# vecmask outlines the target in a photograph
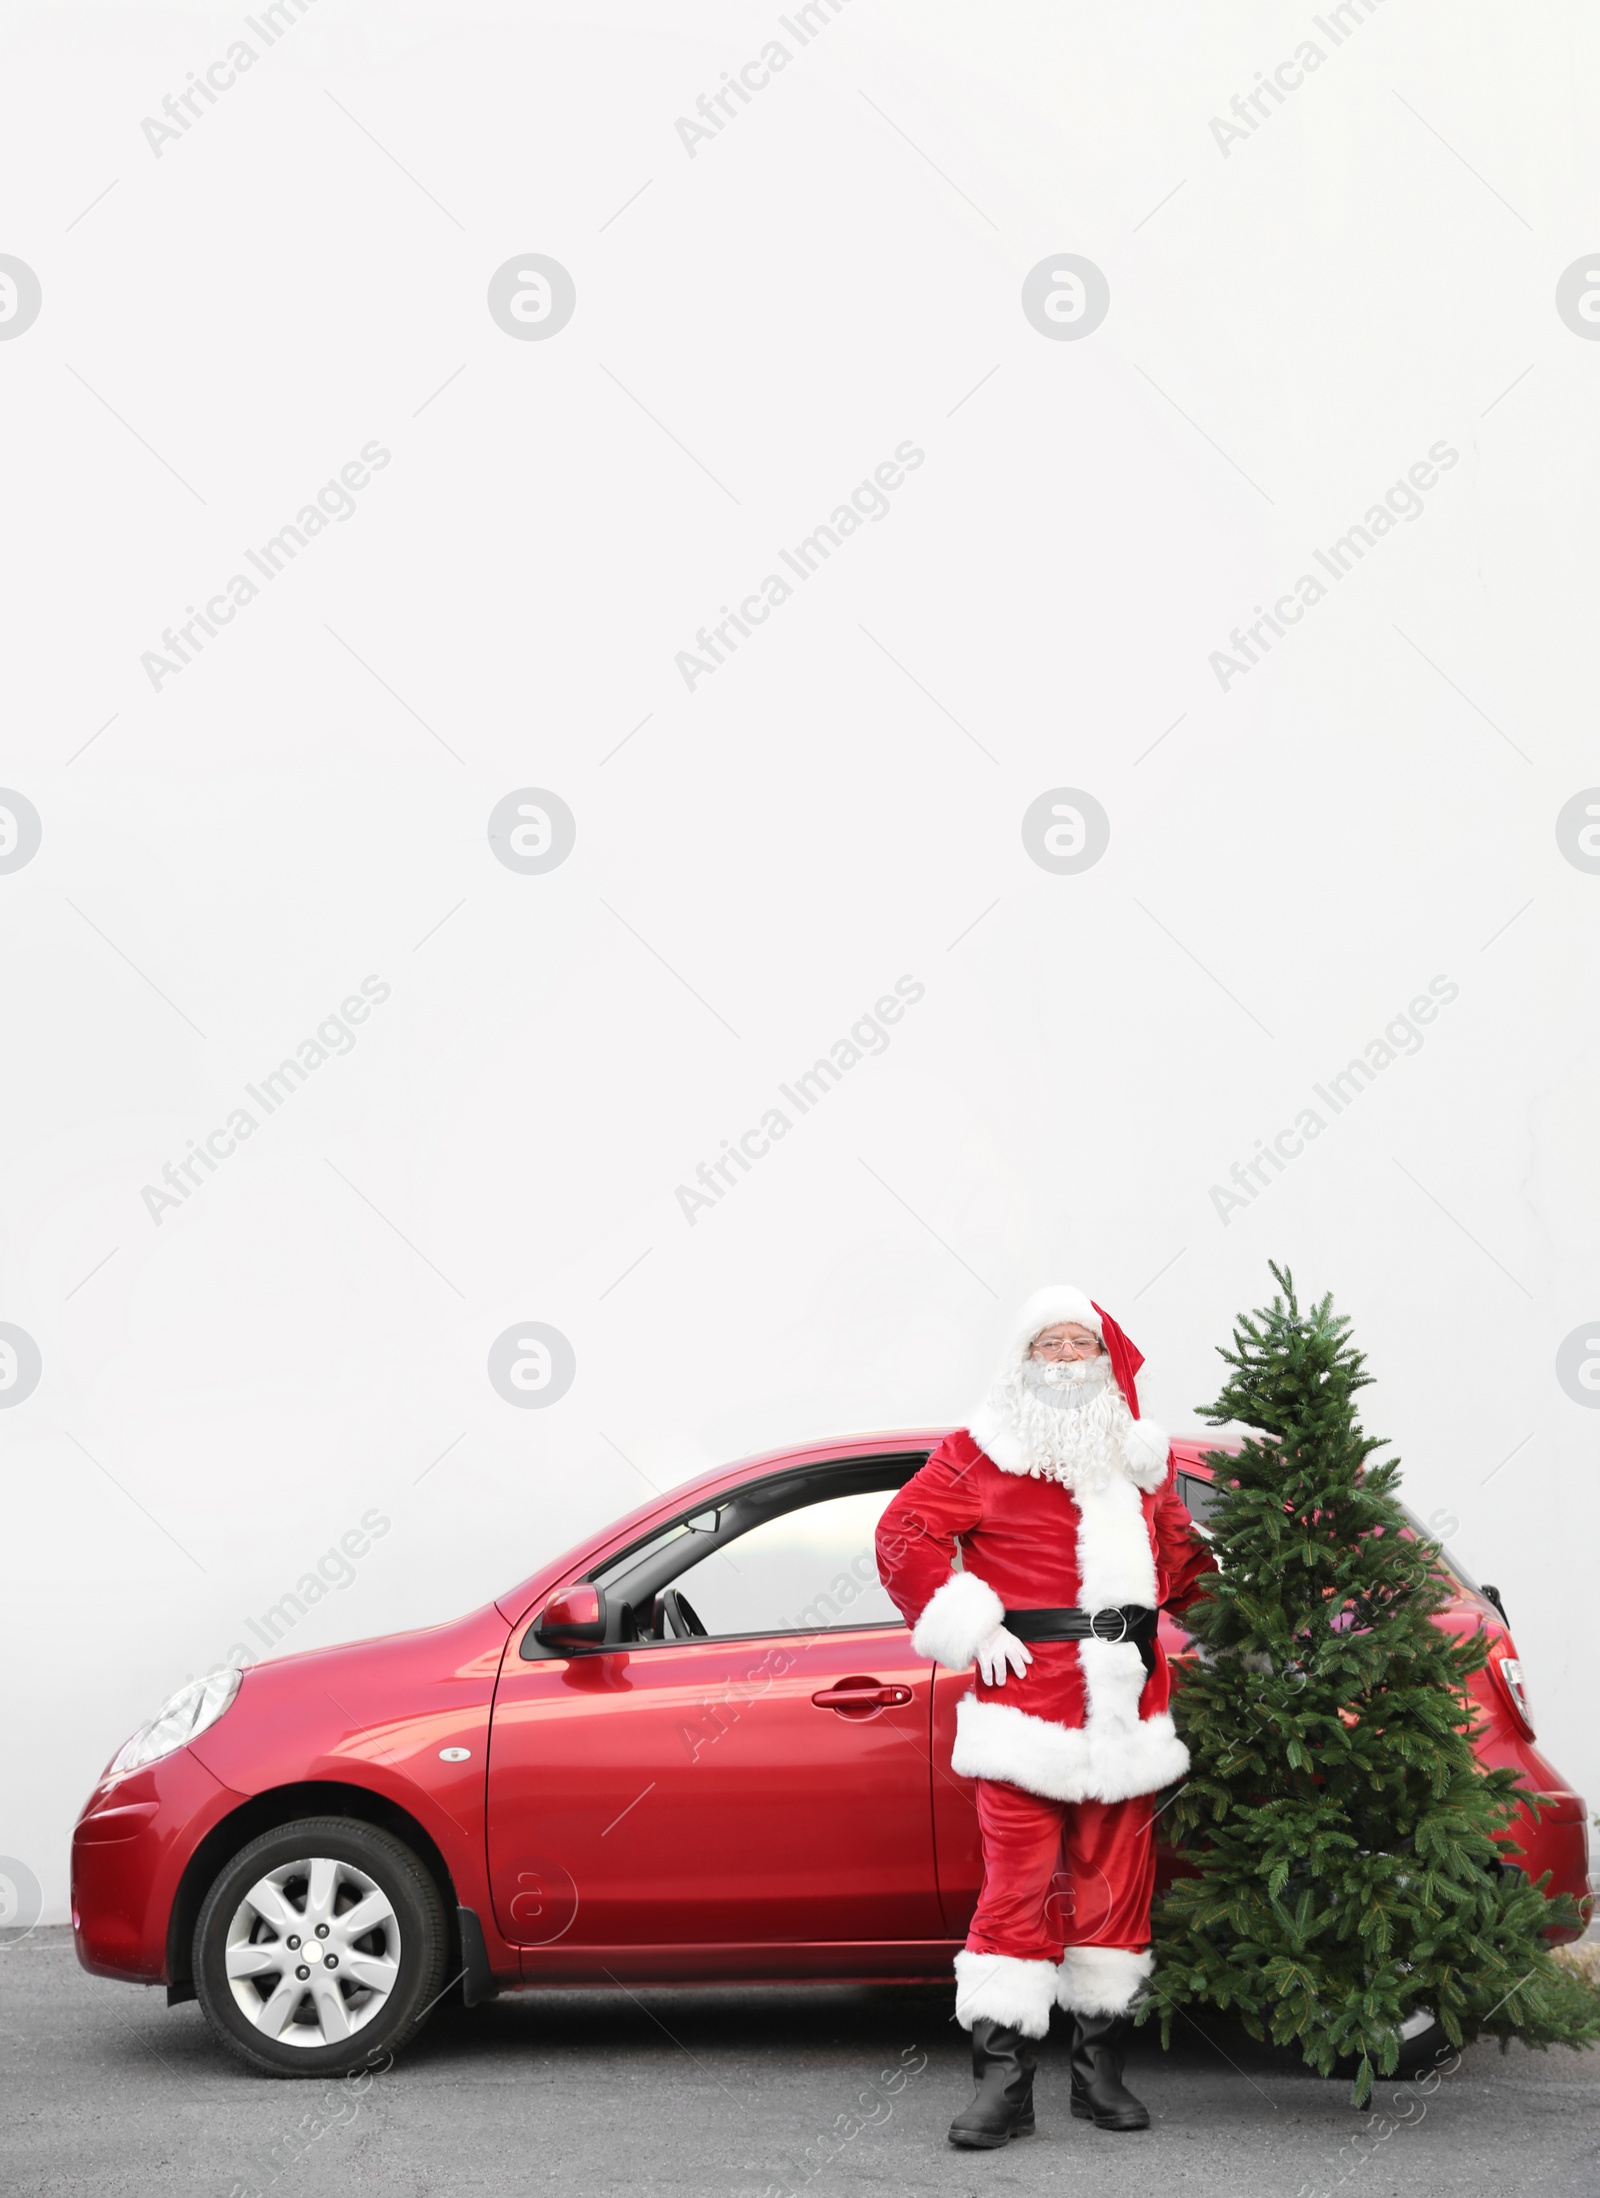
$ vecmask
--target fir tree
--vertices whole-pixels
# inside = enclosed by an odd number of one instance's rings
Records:
[[[1271,1268],[1282,1295],[1236,1325],[1225,1385],[1203,1416],[1250,1430],[1239,1454],[1210,1453],[1218,1499],[1208,1517],[1221,1570],[1186,1618],[1201,1646],[1176,1691],[1175,1710],[1194,1765],[1166,1816],[1197,1876],[1178,1879],[1157,1912],[1155,1973],[1141,2021],[1159,2010],[1165,2043],[1176,2007],[1203,2002],[1237,2011],[1252,2036],[1297,2046],[1321,2075],[1355,2061],[1357,2105],[1396,2067],[1403,2020],[1426,2008],[1458,2047],[1481,2034],[1576,2046],[1600,2038],[1600,1999],[1552,1960],[1545,1928],[1579,1921],[1570,1899],[1553,1907],[1533,1883],[1501,1872],[1495,1839],[1514,1814],[1515,1772],[1481,1770],[1471,1747],[1478,1720],[1465,1683],[1487,1658],[1483,1633],[1457,1636],[1433,1621],[1451,1593],[1434,1544],[1413,1537],[1396,1500],[1398,1461],[1372,1462],[1383,1441],[1362,1432],[1354,1397],[1371,1379],[1329,1297],[1302,1313],[1288,1271]]]

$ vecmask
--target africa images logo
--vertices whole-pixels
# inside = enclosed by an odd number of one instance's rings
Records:
[[[1423,492],[1431,490],[1459,461],[1459,451],[1441,438],[1364,515],[1324,550],[1316,548],[1311,554],[1336,585],[1401,522],[1412,523],[1424,516]],[[1208,661],[1225,695],[1234,681],[1255,667],[1272,648],[1272,634],[1282,638],[1330,593],[1328,582],[1304,572],[1270,610],[1257,603],[1255,624],[1232,629],[1229,650],[1213,650]]]
[[[777,556],[803,585],[865,522],[879,523],[890,515],[889,493],[902,487],[907,475],[923,465],[926,453],[908,438],[864,480],[809,534],[796,543],[794,550],[779,549]],[[770,572],[734,611],[724,603],[721,622],[710,629],[702,625],[695,638],[695,649],[676,652],[675,664],[692,695],[698,682],[720,668],[738,648],[737,634],[747,638],[796,592],[795,583]]]
[[[868,1057],[889,1050],[889,1029],[926,996],[923,982],[908,974],[897,979],[891,992],[879,998],[828,1051],[790,1083],[780,1082],[777,1087],[794,1116],[774,1104],[735,1142],[723,1138],[720,1153],[708,1163],[701,1161],[695,1172],[695,1183],[676,1185],[675,1196],[688,1225],[694,1227],[701,1210],[710,1211],[760,1159],[841,1082],[844,1075]]]
[[[1423,1029],[1459,997],[1460,988],[1454,980],[1441,973],[1385,1025],[1382,1035],[1373,1039],[1341,1069],[1311,1086],[1327,1115],[1307,1103],[1269,1143],[1258,1138],[1255,1151],[1245,1162],[1235,1162],[1229,1172],[1231,1184],[1212,1184],[1209,1196],[1223,1228],[1229,1227],[1234,1211],[1244,1211],[1317,1138],[1377,1080],[1377,1076],[1401,1058],[1421,1052],[1424,1044]]]
[[[312,540],[334,523],[348,521],[357,511],[354,494],[370,484],[373,475],[389,465],[392,453],[375,439],[365,443],[357,457],[343,466],[337,480],[332,478],[258,550],[246,549],[242,555],[262,577],[260,582],[236,572],[200,611],[193,603],[187,607],[187,624],[170,626],[163,632],[161,649],[142,652],[141,665],[158,695],[165,680],[178,674],[205,648],[205,637],[213,638],[262,592],[262,583],[271,584]]]
[[[353,1052],[356,1042],[355,1029],[392,995],[389,982],[370,974],[296,1049],[256,1083],[247,1082],[243,1088],[260,1112],[260,1118],[244,1105],[235,1106],[225,1121],[199,1142],[190,1138],[186,1155],[162,1169],[162,1182],[167,1188],[145,1184],[141,1194],[155,1226],[161,1227],[167,1209],[177,1210],[218,1166],[252,1136],[262,1120],[277,1111],[332,1055]]]

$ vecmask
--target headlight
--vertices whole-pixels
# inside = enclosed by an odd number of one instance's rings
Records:
[[[239,1668],[224,1668],[190,1682],[171,1696],[155,1716],[127,1741],[112,1760],[105,1774],[108,1780],[146,1766],[178,1750],[220,1718],[234,1700],[243,1675]]]

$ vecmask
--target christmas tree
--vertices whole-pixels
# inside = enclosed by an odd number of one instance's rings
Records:
[[[1435,1545],[1412,1536],[1396,1499],[1397,1461],[1373,1462],[1383,1442],[1362,1432],[1354,1398],[1371,1379],[1329,1297],[1302,1312],[1289,1273],[1273,1265],[1274,1303],[1237,1322],[1223,1390],[1203,1416],[1249,1430],[1239,1454],[1210,1453],[1218,1498],[1208,1518],[1221,1571],[1186,1616],[1200,1647],[1176,1691],[1175,1712],[1194,1767],[1165,1817],[1196,1876],[1178,1879],[1157,1912],[1155,1977],[1140,2020],[1159,2013],[1166,2043],[1175,2009],[1202,2002],[1236,2011],[1252,2036],[1298,2047],[1321,2075],[1355,2062],[1357,2105],[1397,2066],[1402,2022],[1427,2009],[1456,2046],[1482,2034],[1577,2046],[1600,2038],[1600,1998],[1552,1959],[1545,1928],[1579,1922],[1570,1899],[1552,1905],[1526,1878],[1501,1872],[1495,1840],[1514,1815],[1515,1773],[1479,1767],[1471,1745],[1477,1719],[1465,1684],[1488,1654],[1482,1632],[1459,1638],[1432,1621],[1451,1594]]]

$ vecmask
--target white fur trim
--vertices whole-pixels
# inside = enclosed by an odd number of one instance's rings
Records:
[[[1057,2002],[1065,2009],[1089,2015],[1114,2015],[1127,2012],[1153,1967],[1153,1953],[1107,1947],[1093,1946],[1066,1949],[1057,1975]]]
[[[1005,1607],[1002,1598],[977,1575],[965,1571],[952,1573],[924,1607],[911,1637],[916,1653],[955,1671],[971,1666],[978,1646],[1004,1621]]]
[[[977,1446],[1000,1470],[1018,1476],[1028,1475],[1029,1466],[1020,1442],[1005,1424],[999,1411],[986,1401],[972,1414],[966,1431]]]
[[[1069,1801],[1091,1799],[1112,1802],[1152,1793],[1187,1776],[1190,1759],[1168,1713],[1161,1712],[1143,1721],[1094,1723],[1081,1728],[1066,1727],[998,1701],[981,1701],[971,1693],[959,1702],[952,1766],[959,1776],[1003,1781],[1048,1798]],[[1133,1647],[1083,1642],[1079,1652],[1095,1649],[1113,1656],[1138,1654]]]
[[[1046,1328],[1068,1322],[1088,1328],[1104,1343],[1101,1318],[1085,1293],[1073,1286],[1057,1284],[1046,1286],[1033,1293],[1019,1309],[1008,1329],[1003,1350],[1003,1371],[1027,1358],[1033,1339]]]
[[[1117,1474],[1102,1486],[1082,1485],[1071,1499],[1077,1509],[1077,1562],[1080,1582],[1079,1605],[1091,1612],[1131,1604],[1154,1608],[1157,1598],[1155,1562],[1139,1489],[1130,1478]],[[1137,1650],[1127,1648],[1138,1666]],[[1140,1665],[1139,1687],[1144,1683]]]
[[[1086,1294],[1072,1285],[1054,1284],[1036,1291],[1024,1302],[1007,1329],[994,1382],[970,1418],[966,1432],[995,1465],[1009,1474],[1023,1475],[1034,1471],[998,1392],[1003,1391],[1029,1357],[1032,1341],[1045,1328],[1069,1321],[1088,1328],[1104,1343],[1103,1321]],[[1122,1448],[1126,1469],[1142,1490],[1159,1488],[1165,1476],[1170,1445],[1165,1432],[1149,1423],[1130,1421],[1123,1429]]]
[[[1015,2029],[1031,2039],[1045,2037],[1059,1990],[1059,1973],[1053,1964],[964,1949],[955,1955],[956,2018],[969,2031],[978,2020],[989,2019]]]
[[[1159,1488],[1165,1480],[1170,1449],[1170,1439],[1166,1431],[1149,1419],[1129,1420],[1124,1432],[1124,1451],[1130,1471],[1139,1487],[1147,1491]]]
[[[1111,1463],[1143,1490],[1157,1490],[1165,1479],[1169,1444],[1159,1428],[1150,1436],[1137,1432],[1148,1423],[1134,1422],[1108,1368],[1106,1380],[1114,1398],[1112,1426],[1107,1430]],[[1035,1471],[1003,1397],[1004,1369],[1001,1377],[970,1418],[966,1433],[1000,1470],[1017,1476],[1032,1475]]]

